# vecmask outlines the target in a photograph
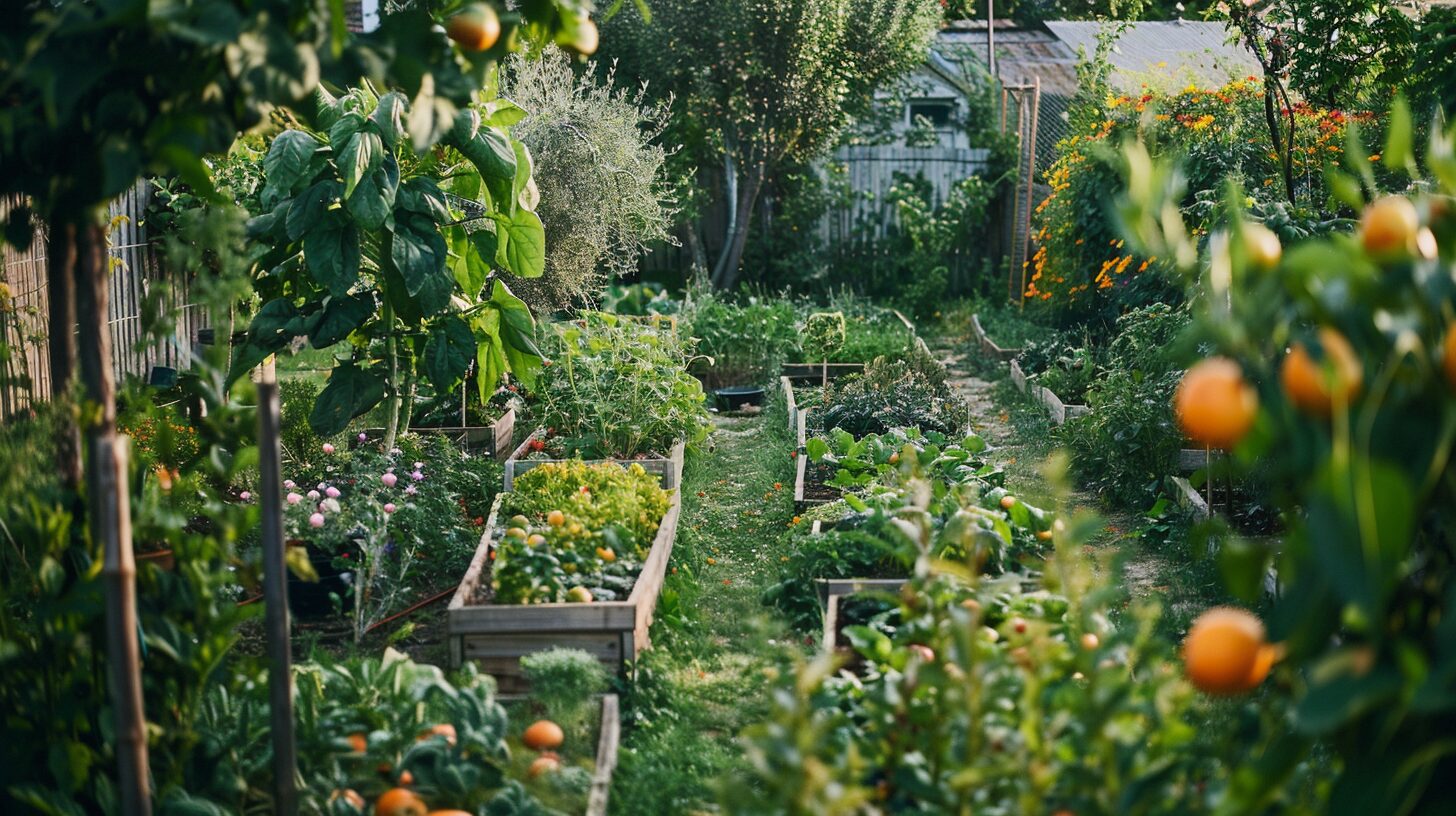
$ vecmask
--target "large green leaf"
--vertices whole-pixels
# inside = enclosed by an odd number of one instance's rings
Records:
[[[502,233],[496,257],[497,263],[519,278],[539,278],[545,272],[545,239],[544,228],[539,217],[532,211],[518,208],[510,218],[499,218],[497,222]]]
[[[516,206],[529,210],[534,210],[539,202],[539,193],[533,182],[533,161],[528,147],[518,140],[511,140],[516,156],[516,171],[513,183],[513,199]]]
[[[488,126],[508,127],[521,121],[527,116],[527,112],[515,103],[507,99],[497,99],[484,103],[480,111],[482,123]]]
[[[455,389],[465,374],[476,353],[476,340],[469,325],[456,315],[450,315],[433,323],[425,345],[424,366],[427,375],[438,392],[445,393]]]
[[[360,241],[358,232],[352,223],[341,228],[329,229],[315,229],[304,236],[304,255],[310,272],[316,281],[334,295],[344,296],[357,280],[360,260]]]
[[[385,394],[385,383],[383,378],[374,372],[361,369],[352,362],[340,364],[334,368],[324,389],[320,392],[309,418],[309,424],[319,436],[331,436],[344,431],[350,420],[367,412],[381,401]]]
[[[329,297],[309,334],[310,344],[317,349],[325,348],[342,340],[358,328],[374,313],[375,305],[373,296],[369,293],[360,293],[344,297]]]
[[[502,353],[512,374],[528,387],[534,386],[535,376],[540,367],[543,356],[535,341],[535,320],[526,304],[512,293],[504,281],[498,280],[494,283],[490,304],[500,315],[498,331]],[[482,382],[481,386],[483,390],[486,384]]]
[[[468,234],[463,227],[457,226],[445,230],[451,254],[451,271],[461,291],[472,301],[479,296],[490,272],[490,262],[494,255],[496,247],[496,237],[493,231],[484,229]]]
[[[329,140],[337,154],[341,145],[351,137],[362,129],[365,123],[363,115],[357,112],[351,111],[341,115],[329,128]]]
[[[287,298],[278,298],[266,302],[254,317],[248,328],[248,339],[265,347],[278,348],[292,338],[287,333],[287,329],[298,317],[298,309]]]
[[[421,177],[407,179],[400,187],[397,196],[397,209],[428,216],[432,220],[437,223],[448,223],[451,219],[450,212],[438,185],[432,180]]]
[[[443,309],[448,303],[453,290],[453,280],[444,267],[449,252],[442,237],[430,219],[416,214],[396,218],[396,228],[390,246],[391,261],[404,280],[408,294],[416,300],[421,311],[427,315]]]
[[[391,151],[397,147],[401,138],[405,135],[404,119],[407,101],[403,95],[397,92],[390,92],[380,97],[371,118],[385,146]]]
[[[492,128],[481,128],[472,139],[456,143],[457,150],[476,167],[498,210],[502,213],[510,213],[514,208],[513,186],[515,182],[517,163],[515,150],[509,138]]]
[[[289,241],[297,241],[320,224],[329,208],[341,193],[341,186],[336,180],[326,179],[315,183],[293,198],[287,211],[286,224],[286,234]]]
[[[344,191],[344,199],[352,197],[359,183],[366,175],[379,167],[385,154],[383,143],[379,134],[370,129],[366,128],[350,136],[341,145],[335,144],[336,162],[345,184]]]
[[[395,205],[399,182],[399,167],[393,155],[386,154],[380,166],[366,175],[347,202],[345,206],[361,228],[373,232],[383,227]]]
[[[313,155],[322,144],[309,133],[298,130],[288,130],[276,137],[264,159],[263,164],[267,185],[281,191],[291,190],[304,179]]]

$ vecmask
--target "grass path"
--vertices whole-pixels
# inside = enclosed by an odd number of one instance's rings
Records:
[[[653,649],[642,659],[638,676],[625,701],[629,727],[611,798],[613,814],[678,814],[712,811],[718,797],[717,781],[730,775],[742,760],[735,739],[744,726],[761,718],[767,706],[765,673],[808,647],[761,603],[762,592],[776,579],[781,537],[793,517],[790,441],[781,409],[755,418],[720,418],[707,446],[689,459],[683,483],[683,517],[673,555],[673,568],[653,632]]]

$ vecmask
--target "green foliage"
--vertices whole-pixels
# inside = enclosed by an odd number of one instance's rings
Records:
[[[494,270],[528,278],[542,274],[544,233],[533,208],[530,155],[499,122],[515,121],[520,111],[509,102],[497,101],[459,113],[446,138],[452,149],[417,154],[404,137],[404,123],[411,115],[403,95],[360,89],[321,103],[319,115],[327,130],[289,129],[274,139],[263,162],[268,181],[259,200],[265,212],[249,222],[249,235],[267,247],[256,287],[264,302],[253,319],[233,373],[239,376],[267,354],[279,351],[296,336],[307,336],[314,349],[349,341],[350,353],[336,365],[310,419],[319,434],[333,435],[388,396],[398,401],[415,379],[427,379],[438,392],[452,392],[474,363],[483,401],[506,372],[528,381],[537,363],[532,315]]]
[[[873,433],[885,433],[896,427],[915,427],[927,432],[953,434],[964,429],[969,419],[968,407],[949,387],[943,367],[920,351],[896,358],[880,357],[867,364],[863,374],[849,374],[829,383],[824,389],[819,406],[809,414],[809,425],[817,431],[839,428],[858,436]]]
[[[811,360],[826,361],[842,349],[846,341],[846,322],[843,312],[815,312],[806,317],[801,333],[801,344],[805,355]]]
[[[1456,186],[1456,132],[1436,132],[1422,163],[1414,160],[1409,113],[1397,103],[1382,154],[1387,170],[1419,181],[1410,197],[1412,225],[1368,210],[1374,226],[1396,228],[1390,251],[1367,251],[1363,242],[1341,234],[1288,246],[1272,269],[1254,263],[1239,217],[1237,191],[1229,192],[1230,222],[1201,259],[1166,202],[1171,166],[1148,163],[1145,183],[1131,189],[1121,205],[1132,236],[1188,260],[1182,269],[1201,292],[1195,310],[1199,349],[1232,358],[1258,392],[1261,410],[1254,429],[1233,453],[1237,474],[1260,470],[1289,526],[1277,550],[1262,542],[1232,538],[1223,544],[1219,564],[1231,593],[1256,598],[1271,566],[1281,588],[1269,617],[1271,637],[1288,645],[1287,671],[1303,679],[1282,693],[1292,707],[1291,721],[1263,727],[1256,744],[1286,758],[1276,765],[1246,764],[1236,772],[1248,780],[1234,792],[1252,802],[1288,785],[1289,770],[1318,742],[1339,758],[1328,793],[1329,813],[1371,811],[1438,812],[1449,808],[1451,792],[1440,781],[1453,771],[1443,744],[1456,691],[1452,661],[1450,532],[1455,498],[1450,459],[1456,425],[1450,313],[1456,301],[1456,252],[1447,203]],[[1328,417],[1301,412],[1281,384],[1282,363],[1292,342],[1310,342],[1317,329],[1335,330],[1349,340],[1365,385]],[[1357,142],[1344,172],[1331,179],[1353,207],[1378,195],[1364,149]],[[1363,737],[1381,733],[1378,746]]]
[[[591,64],[579,75],[565,52],[551,47],[542,54],[508,60],[503,73],[502,92],[528,112],[513,128],[514,135],[529,148],[535,163],[534,181],[541,197],[537,210],[545,227],[546,253],[544,276],[518,286],[520,296],[535,309],[543,313],[595,304],[605,281],[633,273],[651,243],[671,240],[668,231],[673,212],[669,181],[665,176],[666,149],[656,142],[668,119],[668,103],[649,103],[642,88],[632,91],[615,86],[613,70],[599,72]]]
[[[687,372],[687,355],[671,323],[635,320],[593,311],[574,321],[554,324],[546,346],[552,364],[543,370],[532,393],[531,415],[538,425],[551,430],[552,453],[588,458],[629,457],[654,453],[666,455],[679,440],[694,444],[706,437],[709,425],[701,384]]]
[[[431,808],[462,808],[491,813],[546,813],[533,794],[544,793],[540,783],[526,782],[520,768],[513,765],[508,741],[511,725],[495,696],[495,683],[468,663],[452,684],[437,667],[415,663],[390,649],[381,658],[363,658],[341,663],[303,663],[295,666],[295,703],[302,813],[328,814],[357,813],[336,794],[351,789],[371,802],[408,772]],[[202,800],[231,813],[271,811],[271,747],[268,741],[268,684],[262,672],[244,674],[235,688],[214,688],[200,712],[200,728],[205,735],[194,758],[187,787],[163,792],[162,798]],[[427,733],[441,724],[453,727],[454,737]],[[365,741],[361,752],[351,740],[356,735]]]
[[[591,709],[597,705],[597,697],[610,687],[610,679],[601,661],[583,650],[555,647],[522,657],[521,669],[529,684],[531,700],[542,707],[546,717],[557,723],[568,733],[583,736],[590,719]]]
[[[797,324],[797,311],[790,301],[764,296],[748,296],[738,303],[706,289],[692,293],[681,314],[682,330],[695,340],[697,356],[692,361],[692,371],[710,387],[738,385],[766,385],[774,381],[785,363],[797,356],[800,340]]]
[[[509,604],[585,601],[567,594],[577,587],[588,589],[595,600],[615,600],[627,597],[670,504],[669,494],[659,486],[659,478],[635,463],[624,468],[613,462],[590,464],[577,461],[539,464],[516,479],[514,491],[504,495],[498,520],[502,530],[491,571],[492,602]]]

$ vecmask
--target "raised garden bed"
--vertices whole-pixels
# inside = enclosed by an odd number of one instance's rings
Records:
[[[795,424],[796,444],[794,500],[796,509],[803,510],[809,507],[826,504],[840,497],[839,490],[825,486],[819,478],[820,473],[809,470],[818,466],[810,462],[806,451],[807,435],[807,419],[810,409],[805,409],[798,411]]]
[[[584,603],[498,604],[480,601],[482,593],[490,584],[492,554],[498,543],[498,519],[502,496],[497,497],[475,556],[447,610],[447,634],[452,668],[471,660],[497,679],[501,693],[516,694],[527,690],[520,664],[521,657],[554,647],[582,649],[598,658],[612,673],[621,673],[649,644],[649,631],[674,543],[681,505],[679,492],[673,490],[669,506],[627,600]]]
[[[497,460],[507,457],[513,449],[516,416],[514,408],[508,408],[493,424],[479,426],[451,426],[431,427],[411,426],[408,431],[422,435],[441,435],[451,439],[466,450],[482,452]],[[362,431],[366,442],[378,442],[386,436],[386,430],[382,428],[367,428]]]
[[[977,314],[973,314],[971,320],[976,342],[983,354],[994,360],[1005,362],[1012,361],[1023,352],[1021,348],[1004,348],[995,343],[989,336],[984,329]]]
[[[618,695],[606,694],[602,699],[598,744],[586,816],[606,816],[612,779],[617,765],[620,741],[620,707]]]
[[[1091,411],[1086,405],[1066,404],[1052,391],[1035,383],[1025,374],[1017,360],[1013,359],[1009,362],[1010,378],[1017,389],[1030,397],[1041,405],[1054,426],[1060,426],[1070,419],[1085,415]]]
[[[685,444],[679,441],[666,456],[655,455],[633,459],[585,460],[589,463],[608,461],[616,462],[624,466],[635,464],[641,465],[646,471],[659,475],[663,489],[675,489],[680,485],[685,453]],[[544,430],[538,429],[515,449],[504,462],[504,491],[512,491],[515,478],[536,466],[549,462],[570,461],[563,459],[528,459],[532,441],[544,437]]]

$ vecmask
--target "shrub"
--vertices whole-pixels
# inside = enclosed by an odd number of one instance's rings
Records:
[[[515,56],[508,60],[502,74],[502,92],[528,112],[512,132],[530,149],[540,201],[538,211],[546,231],[546,272],[541,278],[512,284],[518,294],[536,310],[547,312],[595,303],[606,280],[636,271],[638,260],[653,242],[672,240],[668,231],[673,214],[669,184],[664,174],[665,148],[654,143],[666,121],[669,106],[646,103],[643,90],[632,92],[615,87],[613,71],[598,72],[591,66],[578,76],[567,53],[550,46],[538,57]],[[599,85],[592,77],[604,77]]]
[[[667,453],[679,440],[693,443],[705,438],[710,425],[701,384],[687,372],[687,355],[671,325],[636,321],[594,311],[575,321],[557,324],[548,337],[545,349],[553,364],[543,370],[533,391],[532,416],[541,426],[552,430],[551,454],[589,458],[622,457]]]
[[[906,359],[877,358],[867,365],[864,373],[847,375],[829,383],[823,390],[820,407],[810,412],[808,421],[816,432],[838,428],[857,436],[875,433],[883,434],[894,428],[909,427],[928,432],[954,434],[969,423],[969,407],[946,385],[944,368],[921,352]]]

